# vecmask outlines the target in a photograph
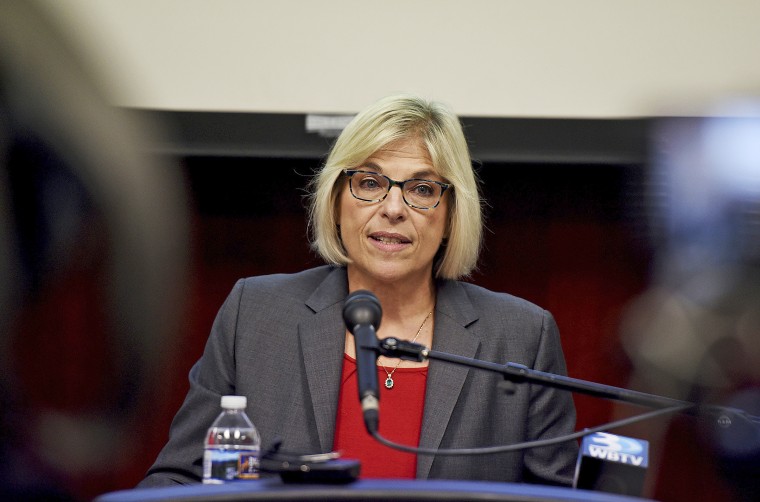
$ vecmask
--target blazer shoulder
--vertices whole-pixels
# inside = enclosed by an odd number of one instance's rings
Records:
[[[240,289],[246,294],[267,295],[301,297],[310,295],[337,268],[333,266],[325,265],[293,273],[282,273],[247,277],[237,281],[235,288]]]
[[[508,293],[493,291],[475,284],[464,282],[457,282],[475,307],[482,314],[491,314],[499,312],[505,315],[511,316],[517,313],[533,316],[542,317],[548,313],[545,309],[527,300]]]
[[[489,360],[509,360],[533,367],[537,364],[540,352],[551,352],[553,364],[563,357],[558,349],[559,345],[559,331],[553,315],[547,310],[529,301],[507,293],[497,292],[469,283],[461,283],[477,314],[477,322],[472,324],[471,331],[478,336],[482,345],[483,357]]]
[[[347,293],[347,280],[345,268],[329,265],[325,265],[295,273],[264,275],[240,279],[235,285],[230,296],[233,302],[237,301],[241,306],[250,305],[269,306],[280,309],[290,306],[305,307],[314,312],[318,312],[343,301]]]

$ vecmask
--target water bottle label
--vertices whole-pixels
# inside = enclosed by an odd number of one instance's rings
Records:
[[[237,476],[238,468],[239,452],[232,450],[223,450],[218,449],[214,450],[207,450],[204,454],[204,480],[208,480],[212,483],[214,479],[221,482],[234,480]]]
[[[258,452],[245,452],[240,454],[238,474],[239,479],[258,479],[259,475],[259,465]]]
[[[258,451],[243,451],[231,449],[209,449],[204,452],[203,471],[203,477],[204,483],[219,483],[241,479],[257,479],[259,476],[259,468]]]

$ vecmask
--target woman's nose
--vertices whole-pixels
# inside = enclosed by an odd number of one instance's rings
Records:
[[[405,214],[407,205],[404,200],[402,191],[400,187],[394,185],[390,190],[382,203],[384,212],[391,218],[397,218]]]

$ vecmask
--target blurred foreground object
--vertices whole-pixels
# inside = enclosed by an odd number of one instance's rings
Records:
[[[177,331],[184,288],[187,256],[187,221],[184,183],[179,168],[146,153],[147,138],[163,134],[158,124],[147,124],[108,104],[98,75],[93,75],[35,1],[8,1],[0,2],[0,499],[67,498],[66,479],[117,469],[134,448],[134,425],[160,367],[171,351],[171,335]],[[88,289],[93,300],[78,315],[83,328],[97,324],[89,318],[103,318],[103,331],[81,333],[80,345],[61,351],[60,333],[55,324],[37,324],[31,305],[55,306],[54,312],[68,313],[66,301]],[[29,403],[29,396],[46,394],[19,376],[30,364],[40,374],[35,382],[47,384],[67,373],[90,372],[81,378],[105,388],[79,403]],[[28,358],[22,365],[13,355],[20,353]],[[28,326],[43,326],[37,334]]]
[[[624,341],[635,366],[634,378],[651,392],[696,402],[707,407],[714,405],[733,407],[748,413],[714,413],[705,407],[702,435],[705,447],[713,455],[721,473],[742,499],[757,500],[760,494],[760,425],[755,417],[760,415],[760,101],[738,100],[723,105],[704,117],[660,119],[654,123],[650,181],[653,231],[656,247],[656,259],[652,286],[633,306],[624,328]]]

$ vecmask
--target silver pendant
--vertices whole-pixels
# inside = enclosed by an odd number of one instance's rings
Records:
[[[387,389],[391,389],[394,387],[394,383],[393,379],[389,376],[385,381],[385,383],[384,384]]]

